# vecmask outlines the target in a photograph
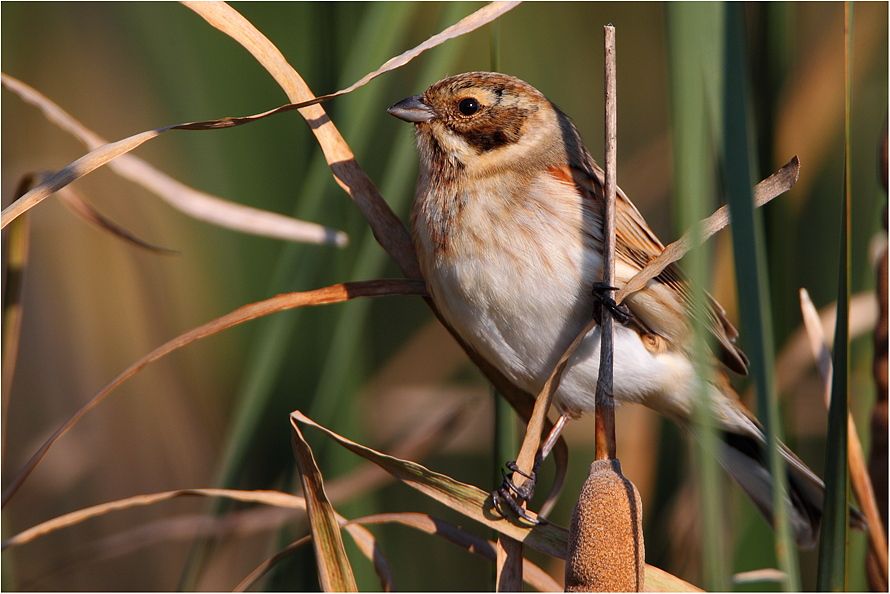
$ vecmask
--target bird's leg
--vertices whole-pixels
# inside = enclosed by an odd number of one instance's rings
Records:
[[[627,325],[633,318],[631,311],[625,304],[618,305],[611,295],[612,291],[618,290],[617,288],[600,281],[593,284],[593,295],[599,301],[599,305],[608,309],[611,313],[614,320],[623,325]],[[596,311],[594,315],[599,315]]]
[[[540,455],[541,461],[545,460],[552,450],[567,422],[571,417],[569,414],[563,413],[559,418],[551,429],[541,449]]]
[[[562,414],[548,434],[539,452],[536,456],[532,471],[528,474],[519,468],[516,461],[507,461],[505,466],[509,473],[502,471],[503,482],[500,487],[491,493],[494,508],[503,516],[506,517],[502,507],[504,504],[512,510],[515,515],[535,525],[543,523],[542,519],[535,518],[528,514],[523,505],[532,499],[536,483],[536,478],[538,470],[555,445],[567,421],[570,417],[566,414]],[[526,479],[521,485],[514,484],[512,476],[515,472]]]

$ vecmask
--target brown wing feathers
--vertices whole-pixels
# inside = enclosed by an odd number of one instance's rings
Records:
[[[641,269],[664,250],[663,245],[628,198],[619,188],[616,209],[616,252],[620,259],[634,267]],[[724,309],[706,292],[708,303],[706,325],[716,341],[715,347],[718,358],[730,369],[742,375],[747,373],[748,359],[735,343],[738,332],[726,317]],[[587,167],[566,166],[559,171],[552,167],[551,174],[564,181],[571,180],[589,198],[600,205],[603,198],[603,171],[588,157]],[[687,282],[678,267],[672,264],[653,280],[669,289],[669,294],[673,296],[689,317],[693,316],[692,299]],[[659,334],[669,341],[678,338],[660,330],[659,325],[648,315],[647,324],[654,333]],[[632,298],[627,303],[636,316],[645,312],[635,312]]]

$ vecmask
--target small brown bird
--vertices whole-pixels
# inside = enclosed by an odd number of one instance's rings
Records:
[[[590,156],[571,120],[534,87],[516,78],[497,73],[470,72],[436,82],[421,95],[402,100],[387,110],[395,117],[414,123],[420,158],[420,170],[411,221],[414,241],[428,289],[438,309],[462,338],[519,387],[537,394],[562,352],[590,318],[597,298],[592,289],[602,277],[603,172]],[[614,395],[617,401],[644,404],[694,431],[692,417],[698,382],[692,362],[691,294],[680,270],[673,265],[626,300],[629,315],[614,330]],[[748,361],[735,342],[737,332],[718,303],[709,297],[705,323],[713,336],[714,379],[707,385],[722,440],[718,459],[768,518],[773,514],[765,438],[758,421],[745,410],[730,386],[723,368],[745,375]],[[664,247],[632,203],[619,188],[616,204],[616,282],[621,286],[661,252]],[[565,417],[593,411],[598,373],[600,336],[598,327],[592,331],[570,361],[553,401]],[[782,454],[787,463],[792,525],[799,545],[814,545],[821,517],[824,483],[783,445]]]

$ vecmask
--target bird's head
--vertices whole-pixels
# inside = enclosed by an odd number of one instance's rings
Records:
[[[538,164],[552,159],[554,150],[559,146],[560,128],[555,107],[538,90],[522,80],[503,74],[488,72],[469,72],[444,79],[430,86],[423,94],[406,98],[386,110],[395,117],[415,124],[422,158],[434,162],[438,150],[451,162],[471,176]]]

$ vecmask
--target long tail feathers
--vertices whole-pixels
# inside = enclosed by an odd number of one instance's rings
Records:
[[[725,431],[720,434],[722,440],[719,461],[771,523],[773,519],[772,483],[765,441],[761,436],[742,435],[734,432]],[[781,451],[786,464],[788,489],[786,501],[790,502],[789,508],[791,525],[797,544],[807,549],[816,545],[821,519],[824,494],[824,483],[782,444]]]
[[[721,434],[722,440],[719,461],[772,524],[773,518],[772,487],[765,438],[760,432],[756,435],[744,434],[725,429]],[[780,451],[785,461],[788,489],[785,502],[790,502],[789,508],[791,525],[797,544],[806,549],[816,545],[821,521],[824,496],[824,483],[791,451],[784,444],[780,444]],[[857,510],[851,509],[850,524],[856,528],[864,529],[864,518]]]

